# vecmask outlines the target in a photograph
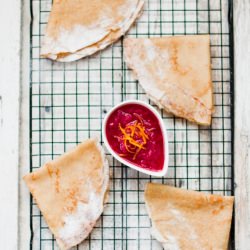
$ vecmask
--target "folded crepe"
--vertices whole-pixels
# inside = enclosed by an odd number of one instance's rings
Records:
[[[41,56],[55,60],[65,62],[73,61],[90,55],[106,47],[124,35],[136,19],[141,13],[144,2],[141,0],[63,0],[54,0],[41,50]]]
[[[192,35],[188,36],[165,37],[155,38],[127,38],[124,42],[125,59],[129,68],[133,70],[136,78],[142,86],[147,94],[158,106],[175,115],[203,125],[210,125],[213,106],[211,72],[209,35]]]
[[[86,238],[93,228],[97,220],[103,211],[104,204],[107,200],[107,195],[109,183],[109,168],[102,149],[100,145],[93,139],[89,139],[79,145],[71,151],[64,154],[58,158],[46,164],[42,167],[34,172],[24,176],[24,180],[29,188],[49,227],[56,239],[60,249],[68,249],[78,244]]]
[[[162,243],[165,250],[185,250],[189,249],[196,250],[226,250],[228,245],[234,198],[229,196],[227,197],[216,195],[211,195],[199,192],[185,190],[178,188],[171,187],[166,185],[149,183],[146,187],[145,194],[145,200],[147,209],[152,222],[152,233],[155,238]]]

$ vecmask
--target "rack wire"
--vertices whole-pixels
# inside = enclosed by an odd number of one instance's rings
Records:
[[[171,185],[212,193],[228,195],[233,195],[233,62],[233,51],[231,21],[231,2],[227,0],[146,0],[143,14],[129,32],[127,36],[136,37],[151,37],[168,35],[211,34],[212,75],[214,90],[215,111],[211,128],[198,126],[159,110],[168,130],[170,159],[168,172],[166,178],[157,178],[144,175],[122,165],[107,154],[113,176],[111,183],[110,198],[105,210],[88,239],[74,249],[130,249],[156,250],[162,248],[150,235],[150,221],[146,213],[143,196],[145,184],[149,182],[167,183]],[[51,6],[51,0],[31,0],[32,21],[31,26],[31,59],[30,98],[31,126],[30,131],[31,153],[31,171],[37,169],[47,161],[56,157],[85,139],[94,136],[98,136],[102,143],[101,127],[103,118],[108,110],[116,104],[127,99],[138,99],[148,101],[143,90],[133,78],[123,59],[123,38],[115,44],[95,55],[72,63],[60,63],[40,58],[40,47]],[[35,203],[31,197],[30,212],[30,226],[32,235],[30,243],[30,249],[58,249],[56,243]],[[233,232],[231,238],[231,248],[234,248]]]

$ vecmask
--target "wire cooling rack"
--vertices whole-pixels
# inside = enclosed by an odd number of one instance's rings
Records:
[[[159,110],[163,118],[168,131],[170,160],[168,173],[166,178],[153,178],[137,172],[120,164],[107,153],[113,177],[111,183],[110,197],[109,202],[103,214],[88,239],[75,249],[116,250],[127,249],[157,250],[162,248],[150,235],[150,221],[145,210],[143,195],[145,184],[150,181],[169,184],[190,189],[227,195],[233,194],[233,116],[232,31],[230,27],[231,13],[230,8],[231,2],[224,0],[147,0],[143,14],[127,35],[134,37],[151,37],[167,35],[210,34],[211,38],[212,72],[214,91],[215,111],[211,127],[197,126]],[[30,133],[31,149],[31,171],[66,151],[85,139],[94,136],[98,136],[102,142],[101,130],[102,120],[108,110],[116,104],[127,99],[138,99],[148,101],[144,92],[131,75],[123,59],[123,39],[96,55],[71,63],[60,63],[40,58],[40,47],[51,6],[51,0],[32,0],[31,5],[32,18],[31,29],[31,84],[30,93],[31,129]],[[30,211],[30,224],[32,235],[30,245],[30,249],[57,249],[56,243],[34,202],[31,198]],[[233,249],[233,234],[231,240]]]

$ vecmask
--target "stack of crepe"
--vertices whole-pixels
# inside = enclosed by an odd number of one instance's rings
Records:
[[[136,19],[141,13],[144,2],[140,0],[62,0],[55,0],[53,4],[45,34],[41,51],[41,55],[44,57],[59,61],[66,62],[73,61],[90,55],[106,47],[124,35]]]

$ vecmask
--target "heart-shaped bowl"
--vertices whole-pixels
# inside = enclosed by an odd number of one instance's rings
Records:
[[[112,108],[106,115],[103,122],[102,131],[104,143],[109,152],[120,162],[136,170],[149,175],[161,177],[167,174],[169,155],[168,152],[168,142],[167,133],[162,119],[157,110],[147,103],[136,100],[129,100],[121,103]]]

